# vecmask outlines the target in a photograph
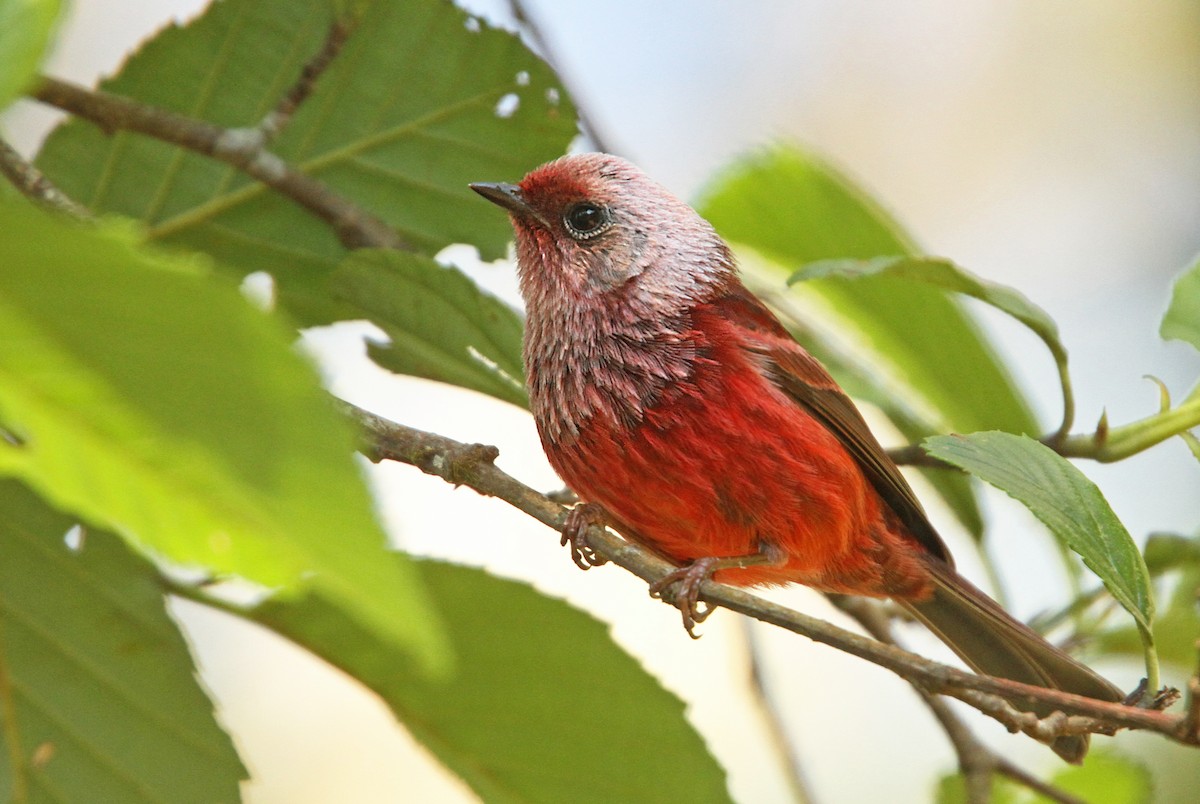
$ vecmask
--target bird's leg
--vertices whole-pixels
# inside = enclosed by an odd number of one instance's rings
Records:
[[[680,584],[674,591],[674,605],[679,608],[685,629],[694,640],[700,637],[693,631],[697,624],[704,622],[717,607],[708,605],[702,610],[699,606],[700,585],[720,570],[743,568],[762,565],[779,566],[787,562],[786,554],[777,546],[772,544],[760,544],[759,551],[752,554],[728,557],[700,557],[649,585],[650,596],[661,599],[664,591],[675,584]]]
[[[580,503],[572,508],[568,513],[562,529],[561,545],[570,545],[571,558],[580,569],[586,570],[606,563],[607,559],[599,556],[587,542],[587,531],[593,525],[605,527],[609,520],[606,511],[600,506],[594,503]]]

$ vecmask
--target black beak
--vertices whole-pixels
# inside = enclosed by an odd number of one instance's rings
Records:
[[[534,212],[524,199],[520,187],[516,185],[504,183],[472,183],[468,186],[486,199],[518,215],[530,215]]]

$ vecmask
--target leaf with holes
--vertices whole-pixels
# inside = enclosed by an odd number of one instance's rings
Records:
[[[483,210],[467,182],[520,176],[533,166],[562,153],[576,132],[574,111],[553,73],[512,34],[495,29],[444,0],[356,2],[341,20],[352,28],[343,46],[270,150],[392,225],[416,250],[431,256],[450,243],[474,243],[486,258],[502,257],[511,234],[505,219]],[[344,317],[328,296],[325,279],[346,253],[332,232],[288,199],[251,180],[232,167],[140,135],[120,131],[111,136],[83,121],[71,121],[52,133],[37,162],[65,192],[96,211],[115,212],[144,221],[153,239],[207,252],[239,276],[262,270],[274,275],[281,302],[300,323],[316,324]],[[227,127],[255,127],[297,78],[305,62],[319,51],[336,15],[329,0],[225,0],[185,27],[169,27],[141,48],[102,89]]]
[[[0,641],[0,801],[121,801],[238,802],[240,780],[246,776],[232,745],[213,718],[212,705],[198,684],[188,649],[164,607],[163,593],[154,568],[107,532],[85,529],[76,550],[68,549],[63,536],[76,521],[51,510],[28,489],[11,480],[0,480]]]

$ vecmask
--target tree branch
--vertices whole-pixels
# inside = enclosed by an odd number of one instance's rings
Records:
[[[91,90],[53,78],[43,77],[30,93],[33,98],[92,122],[107,132],[129,130],[159,139],[233,165],[306,209],[330,226],[347,249],[371,247],[411,250],[390,225],[334,191],[324,183],[301,172],[265,148],[263,133],[257,129],[229,129],[105,92]]]
[[[1189,728],[1184,716],[1121,703],[1112,703],[999,678],[978,675],[929,660],[909,652],[854,633],[755,596],[742,589],[706,580],[701,586],[701,599],[820,642],[888,669],[930,693],[952,696],[1000,721],[1012,731],[1020,730],[1044,742],[1063,735],[1090,733],[1110,734],[1124,728],[1150,730],[1187,745],[1199,745],[1200,741]],[[357,422],[367,438],[363,450],[373,461],[394,460],[407,463],[456,485],[465,485],[486,496],[497,497],[560,532],[568,511],[493,465],[498,452],[494,447],[464,444],[443,436],[405,427],[342,401],[338,405]],[[660,580],[676,567],[605,529],[594,527],[587,532],[589,545],[601,556],[649,582]],[[1016,708],[1013,703],[1025,707],[1040,703],[1060,711],[1044,720]],[[1165,708],[1172,700],[1160,698],[1158,706]]]

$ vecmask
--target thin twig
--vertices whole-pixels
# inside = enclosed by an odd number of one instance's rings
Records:
[[[78,219],[88,219],[92,214],[84,207],[66,195],[41,172],[19,154],[7,141],[0,139],[0,171],[21,193],[40,205]]]
[[[106,132],[128,129],[214,158],[234,166],[308,210],[330,226],[344,246],[349,249],[370,247],[409,250],[408,246],[393,229],[380,219],[334,191],[324,183],[303,173],[263,147],[257,129],[229,129],[105,92],[91,90],[53,78],[42,78],[30,93],[35,99],[93,122]]]
[[[748,654],[748,677],[752,699],[756,705],[767,728],[767,734],[780,758],[786,780],[794,801],[798,804],[806,804],[815,801],[804,773],[797,760],[797,755],[789,735],[770,696],[765,676],[760,641],[755,632],[755,624],[746,619],[741,622],[741,628]]]
[[[1111,734],[1122,728],[1156,731],[1179,743],[1198,745],[1200,741],[1185,729],[1184,718],[1156,709],[1109,702],[999,678],[970,673],[848,631],[758,597],[741,589],[707,580],[700,585],[701,599],[828,645],[888,669],[929,692],[952,696],[991,716],[1013,730],[1022,731],[1046,742],[1060,736],[1089,733]],[[389,459],[408,463],[457,485],[465,485],[487,496],[497,497],[560,532],[568,511],[499,469],[493,462],[498,453],[494,447],[464,444],[445,437],[396,424],[343,401],[340,407],[358,423],[367,439],[363,450],[374,461]],[[651,583],[678,569],[664,560],[600,527],[587,530],[588,543],[599,555]],[[1058,712],[1043,719],[1017,708],[1037,705]]]
[[[302,67],[300,75],[295,83],[282,97],[274,109],[267,113],[257,127],[263,138],[263,144],[267,144],[276,138],[289,122],[300,105],[311,95],[319,78],[332,63],[355,28],[357,20],[345,18],[338,18],[332,23],[320,50]]]

